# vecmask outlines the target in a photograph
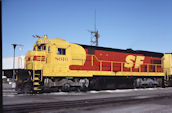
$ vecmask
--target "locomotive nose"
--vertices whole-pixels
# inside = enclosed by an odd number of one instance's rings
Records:
[[[43,68],[43,64],[47,63],[46,62],[46,59],[45,52],[41,51],[37,52],[39,51],[30,51],[26,53],[25,61],[26,63],[26,69],[35,69],[39,70]]]

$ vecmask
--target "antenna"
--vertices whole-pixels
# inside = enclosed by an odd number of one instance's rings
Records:
[[[96,9],[95,11],[95,16],[94,14],[95,18],[95,31],[97,31],[96,26]]]
[[[43,36],[33,35],[31,36],[34,38],[39,38],[39,39]]]
[[[89,29],[89,31],[91,35],[91,42],[90,40],[92,46],[93,45],[98,46],[98,42],[99,34],[97,29],[96,20],[96,9],[95,11],[95,16],[94,14],[95,18],[94,16],[95,21],[95,25],[94,28],[95,26],[94,31],[90,31]]]

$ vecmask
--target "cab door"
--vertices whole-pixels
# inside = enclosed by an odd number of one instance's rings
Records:
[[[55,61],[54,60],[55,66],[56,67],[54,67],[56,72],[64,72],[68,71],[68,60],[66,48],[57,48],[56,52],[57,50],[57,52],[54,59]]]

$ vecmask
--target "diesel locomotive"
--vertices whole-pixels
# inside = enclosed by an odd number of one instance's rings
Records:
[[[16,72],[16,90],[20,93],[38,93],[48,91],[55,91],[88,90],[101,90],[106,89],[129,88],[152,87],[161,87],[170,86],[171,76],[172,75],[171,66],[172,58],[171,53],[166,53],[166,54],[154,52],[145,51],[128,49],[126,50],[109,48],[105,47],[92,46],[79,44],[70,43],[61,38],[48,39],[47,34],[43,37],[39,36],[39,38],[33,46],[33,50],[26,53],[25,58],[25,69],[21,69]]]

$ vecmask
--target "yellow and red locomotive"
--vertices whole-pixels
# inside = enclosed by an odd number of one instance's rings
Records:
[[[25,69],[17,71],[19,72],[16,74],[17,80],[17,90],[27,93],[30,92],[38,92],[45,91],[50,89],[55,91],[60,90],[84,90],[93,89],[97,90],[106,89],[127,88],[140,87],[156,87],[158,86],[163,87],[167,84],[166,80],[169,80],[171,73],[171,54],[164,54],[155,52],[141,51],[137,51],[130,49],[124,50],[93,46],[83,45],[76,44],[67,42],[63,39],[58,38],[52,39],[48,39],[46,35],[42,38],[40,36],[38,40],[33,47],[33,51],[27,51],[25,58]]]

